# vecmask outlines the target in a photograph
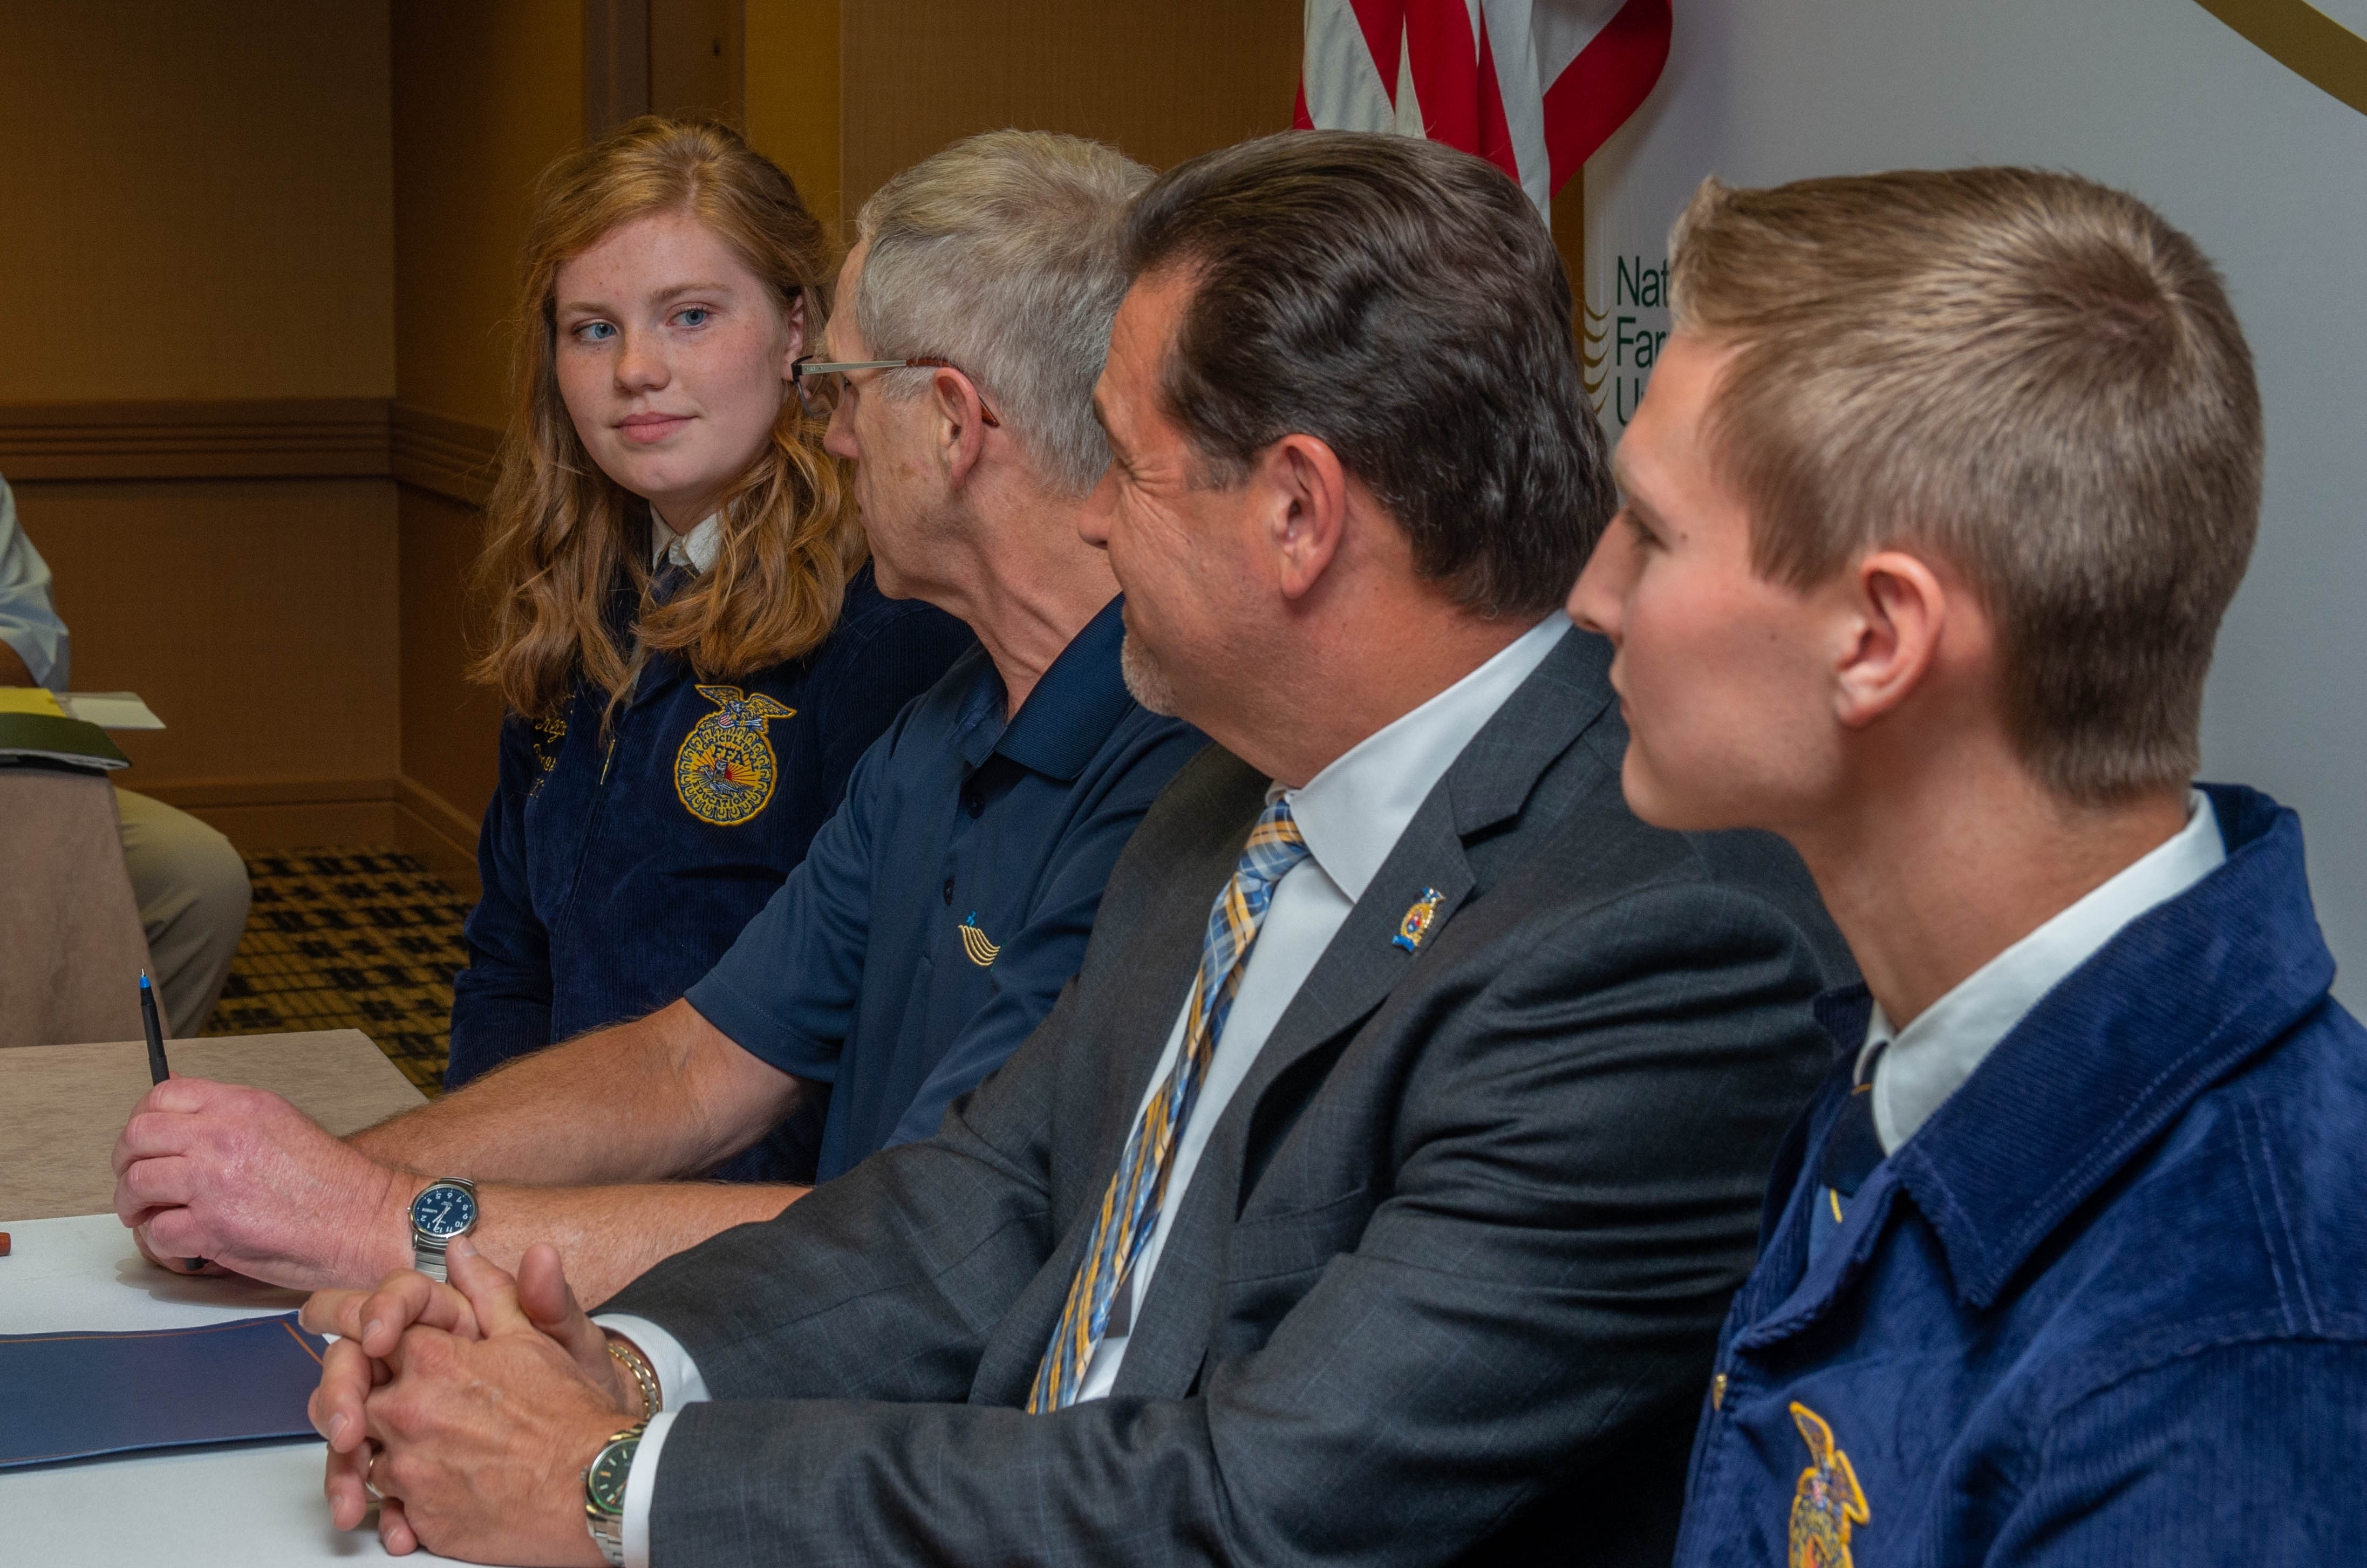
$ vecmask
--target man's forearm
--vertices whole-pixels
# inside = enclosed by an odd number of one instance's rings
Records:
[[[357,1134],[350,1142],[376,1160],[424,1174],[549,1186],[643,1182],[701,1175],[748,1144],[796,1108],[798,1082],[750,1058],[682,1001],[655,1014],[524,1057],[436,1102]]]
[[[579,1301],[588,1309],[598,1305],[658,1262],[733,1226],[769,1220],[811,1189],[800,1187],[713,1183],[677,1183],[637,1186],[567,1188],[498,1186],[479,1187],[481,1221],[471,1238],[481,1253],[514,1274],[527,1248],[540,1241],[555,1245]]]

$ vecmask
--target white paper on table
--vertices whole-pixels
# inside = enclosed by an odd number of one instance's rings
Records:
[[[104,729],[121,731],[165,729],[164,725],[135,692],[104,692],[57,694],[60,704],[69,716]]]
[[[372,1528],[344,1533],[333,1528],[322,1494],[325,1446],[316,1439],[142,1451],[0,1472],[0,1562],[108,1568],[344,1568],[354,1562],[388,1561]],[[190,1326],[295,1310],[303,1294],[235,1278],[175,1276],[141,1259],[130,1233],[110,1214],[0,1222],[15,1237],[12,1256],[0,1259],[0,1333],[104,1332]],[[445,1562],[424,1551],[402,1560],[408,1565]]]

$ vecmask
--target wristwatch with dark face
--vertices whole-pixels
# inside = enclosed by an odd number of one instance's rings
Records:
[[[440,1178],[421,1191],[413,1200],[409,1212],[413,1234],[414,1267],[440,1282],[447,1278],[446,1254],[450,1242],[474,1229],[480,1215],[474,1182],[466,1178]]]
[[[646,1419],[613,1435],[583,1471],[588,1529],[611,1568],[622,1568],[624,1558],[622,1526],[629,1470],[647,1423]]]

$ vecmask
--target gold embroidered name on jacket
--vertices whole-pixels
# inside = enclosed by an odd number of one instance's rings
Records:
[[[761,693],[750,696],[735,687],[700,685],[695,689],[717,706],[717,710],[701,718],[685,737],[677,754],[674,777],[679,799],[693,816],[718,825],[735,825],[753,820],[768,804],[777,779],[777,762],[766,731],[768,721],[791,717],[797,711]]]

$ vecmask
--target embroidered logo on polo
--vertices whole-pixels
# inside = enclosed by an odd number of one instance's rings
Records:
[[[1424,887],[1421,897],[1406,911],[1391,944],[1410,953],[1417,950],[1433,922],[1444,895],[1436,888]]]
[[[1850,1544],[1852,1528],[1869,1523],[1870,1512],[1851,1460],[1836,1443],[1828,1422],[1803,1404],[1794,1401],[1788,1407],[1809,1449],[1812,1463],[1801,1473],[1789,1516],[1789,1568],[1854,1568]]]
[[[991,941],[977,923],[977,913],[974,909],[957,928],[966,956],[977,966],[982,968],[991,967],[1000,951],[1000,945]]]
[[[777,778],[777,763],[765,728],[769,721],[790,717],[797,711],[761,693],[748,695],[736,687],[699,686],[695,689],[717,706],[717,710],[701,718],[685,737],[677,754],[674,776],[679,799],[694,817],[717,825],[737,825],[754,818],[769,801]]]

